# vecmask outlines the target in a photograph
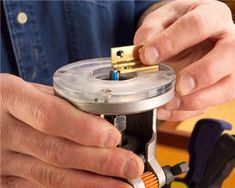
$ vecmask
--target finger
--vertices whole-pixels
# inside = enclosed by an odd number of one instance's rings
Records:
[[[135,34],[133,43],[136,45],[143,45],[149,41],[155,36],[156,36],[165,29],[162,28],[164,27],[159,25],[158,25],[157,29],[155,26],[155,28],[151,26],[149,26],[145,24],[143,25],[137,30]]]
[[[156,11],[148,15],[145,19],[143,23],[136,32],[134,38],[134,44],[137,45],[141,45],[148,41],[155,36],[161,32],[165,29],[164,24],[175,16],[171,14],[174,11],[169,11],[168,9],[164,9],[161,11]],[[169,17],[159,16],[159,14],[167,15],[167,13],[170,13]],[[154,20],[154,26],[152,22],[153,17],[157,19],[156,20]],[[160,18],[158,19],[156,18]]]
[[[170,105],[172,110],[196,110],[205,108],[226,102],[235,98],[235,73],[232,74],[219,81],[215,84],[211,86],[197,91],[188,95],[180,97],[176,97],[167,105]]]
[[[117,145],[120,141],[121,136],[118,130],[113,126],[109,123],[103,119],[97,116],[85,113],[77,109],[71,105],[67,102],[59,98],[54,96],[46,95],[39,91],[29,84],[18,78],[13,76],[7,76],[2,81],[3,101],[4,105],[11,114],[18,119],[26,123],[36,129],[45,133],[66,138],[84,145],[108,147],[113,147]]]
[[[206,111],[206,109],[199,110],[195,111],[191,111],[175,110],[167,110],[166,108],[162,107],[161,106],[158,110],[158,119],[162,120],[173,121],[180,121],[191,118],[204,114]]]
[[[137,45],[141,45],[143,44],[161,32],[168,27],[173,23],[181,16],[185,13],[183,10],[187,9],[187,8],[191,3],[192,5],[192,1],[182,0],[178,1],[174,1],[166,3],[164,6],[158,7],[158,8],[154,10],[145,17],[142,24],[136,32],[134,38],[134,44]],[[167,15],[168,16],[163,16],[163,15]]]
[[[186,95],[190,93],[209,86],[214,84],[226,76],[232,74],[230,73],[235,72],[235,60],[234,62],[235,56],[235,37],[233,40],[231,37],[223,40],[218,41],[214,48],[208,54],[198,61],[191,64],[182,70],[179,74],[179,78],[177,84],[177,91],[182,95]]]
[[[21,122],[15,119],[7,118],[7,123],[12,126],[8,126],[8,131],[3,131],[3,134],[8,135],[7,138],[4,135],[3,142],[7,147],[7,148],[15,151],[24,153],[35,157],[48,163],[59,167],[66,168],[70,168],[91,171],[100,174],[111,176],[133,179],[138,177],[142,174],[144,167],[143,163],[140,158],[131,152],[120,148],[106,148],[86,147],[82,145],[77,144],[68,140],[57,137],[47,135],[39,132],[35,130]],[[8,143],[5,143],[7,139]],[[31,135],[27,136],[24,135]]]
[[[233,26],[233,24],[231,16],[231,12],[227,6],[222,3],[216,2],[213,6],[203,3],[196,6],[190,11],[181,17],[174,23],[172,25],[162,32],[152,40],[147,43],[143,48],[143,55],[142,62],[146,64],[152,64],[169,58],[181,52],[186,49],[195,45],[203,41],[208,38],[216,37],[220,36],[225,33],[227,28]],[[217,15],[218,10],[220,13],[219,17],[215,15]],[[214,13],[215,16],[212,17],[210,16]]]
[[[46,187],[55,188],[63,188],[80,187],[84,187],[101,188],[99,187],[108,188],[112,187],[123,188],[131,188],[129,185],[123,182],[116,179],[98,175],[90,173],[83,171],[77,171],[73,170],[56,168],[56,167],[48,165],[48,164],[26,155],[24,155],[17,153],[11,153],[11,163],[8,164],[7,174],[11,176],[16,176],[24,178],[41,185]]]
[[[4,188],[44,188],[40,185],[30,181],[23,178],[11,176],[6,176],[2,177],[1,175],[1,187]]]
[[[54,95],[54,92],[53,87],[40,84],[30,82],[30,84],[34,86],[39,90],[50,95]]]

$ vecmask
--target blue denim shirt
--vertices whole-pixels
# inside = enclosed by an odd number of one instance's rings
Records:
[[[18,75],[28,81],[36,82],[50,85],[52,82],[52,77],[55,70],[68,63],[79,60],[89,58],[110,56],[110,48],[114,46],[131,45],[139,17],[146,8],[155,2],[154,0],[150,1],[136,1],[132,0],[126,1],[97,1],[93,0],[87,1],[78,1],[80,0],[68,1],[13,1],[2,1],[1,14],[2,19],[1,26],[1,71]],[[17,17],[21,11],[27,15],[27,22],[23,24],[17,21]]]

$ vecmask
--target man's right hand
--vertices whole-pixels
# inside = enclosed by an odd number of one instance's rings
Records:
[[[19,78],[8,74],[1,74],[1,168],[1,187],[6,188],[35,188],[39,187],[62,188],[84,187],[95,188],[109,188],[113,187],[118,188],[131,187],[122,181],[111,177],[116,177],[133,179],[141,175],[144,167],[141,159],[129,151],[116,147],[120,140],[121,135],[116,128],[100,117],[82,112],[77,109],[67,102],[53,95],[53,89],[50,87],[26,82]]]

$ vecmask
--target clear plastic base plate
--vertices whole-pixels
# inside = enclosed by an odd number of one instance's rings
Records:
[[[98,59],[90,59],[76,62],[62,67],[56,71],[53,78],[54,82],[54,87],[56,94],[69,101],[81,110],[97,114],[131,114],[151,110],[167,103],[174,95],[175,75],[174,71],[169,67],[163,64],[160,64],[159,72],[153,72],[149,73],[143,72],[131,73],[124,75],[122,75],[120,80],[110,80],[111,63],[109,58],[102,58]]]

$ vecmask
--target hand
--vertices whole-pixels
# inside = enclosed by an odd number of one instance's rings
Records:
[[[100,117],[82,112],[77,109],[65,101],[53,95],[53,91],[51,87],[35,84],[28,83],[17,77],[5,74],[1,74],[1,172],[1,187],[30,188],[46,187],[55,188],[71,188],[75,187],[104,188],[116,187],[129,188],[130,186],[122,181],[111,177],[134,178],[140,176],[143,170],[143,165],[141,159],[129,151],[115,147],[120,141],[121,135],[116,128]]]
[[[221,2],[213,0],[175,0],[155,10],[146,16],[142,24],[135,34],[134,43],[138,45],[144,44],[144,47],[140,49],[140,58],[144,64],[152,64],[162,62],[167,64],[173,67],[177,74],[176,95],[172,101],[158,110],[158,118],[168,120],[181,120],[201,114],[209,107],[235,98],[235,26],[232,20],[231,12],[227,6]]]

